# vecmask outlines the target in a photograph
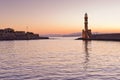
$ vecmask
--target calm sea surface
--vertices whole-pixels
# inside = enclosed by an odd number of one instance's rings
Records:
[[[61,39],[45,40],[40,40],[20,41],[0,41],[0,80],[120,80],[120,42],[110,41],[88,41],[73,40],[76,38],[59,38]]]

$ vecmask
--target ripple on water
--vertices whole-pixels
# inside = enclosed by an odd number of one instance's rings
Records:
[[[66,39],[64,40],[42,40],[22,41],[16,41],[0,42],[0,68],[0,80],[120,80],[120,54],[119,42],[111,42],[111,41],[106,43],[106,41],[88,41],[87,43],[84,41],[79,41]]]

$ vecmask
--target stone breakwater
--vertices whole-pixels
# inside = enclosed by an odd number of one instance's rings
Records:
[[[107,40],[116,41],[120,41],[120,33],[112,33],[108,34],[94,34],[91,36],[92,37],[87,39],[83,38],[79,38],[76,40]]]

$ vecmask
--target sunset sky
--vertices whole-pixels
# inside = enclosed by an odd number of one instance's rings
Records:
[[[77,32],[81,32],[81,31],[84,26],[84,15],[87,11],[89,19],[89,28],[92,29],[92,32],[120,32],[120,0],[0,0],[0,28],[4,28],[9,27],[13,28],[16,30],[21,30],[26,31],[26,27],[28,26],[28,30],[36,33],[43,34],[52,34],[50,33],[57,34],[64,34]]]

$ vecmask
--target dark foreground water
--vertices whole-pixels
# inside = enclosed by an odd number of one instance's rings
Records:
[[[104,41],[85,41],[75,40],[67,38],[67,39],[46,40],[41,40],[21,41],[0,41],[0,80],[120,80],[120,42]]]

